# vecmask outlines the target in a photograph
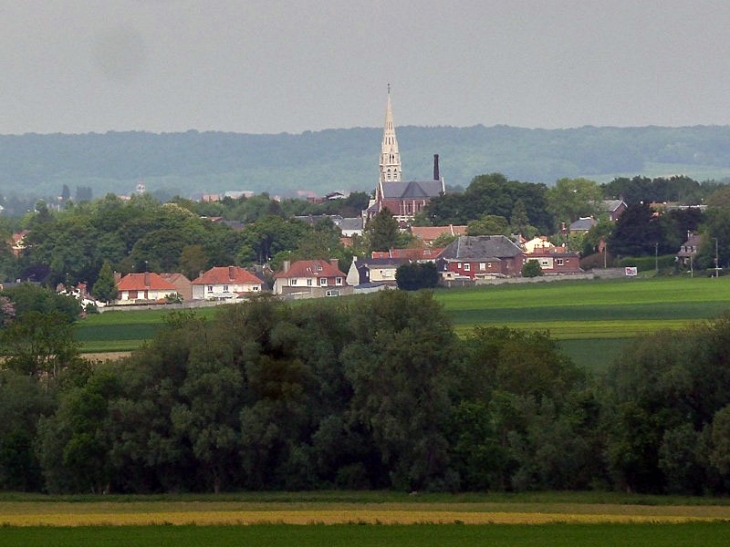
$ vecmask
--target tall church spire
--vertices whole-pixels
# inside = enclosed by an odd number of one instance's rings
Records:
[[[400,157],[393,119],[390,91],[390,84],[388,84],[388,90],[385,123],[381,148],[380,166],[380,173],[379,182],[401,181],[401,174],[402,170]]]

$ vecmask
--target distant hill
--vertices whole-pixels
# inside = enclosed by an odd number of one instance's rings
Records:
[[[263,135],[189,131],[184,133],[111,132],[104,134],[33,134],[0,136],[0,195],[32,193],[39,196],[59,195],[65,183],[73,194],[77,186],[91,186],[95,198],[108,192],[131,193],[139,182],[145,182],[148,191],[171,195],[194,196],[231,190],[248,190],[290,196],[303,189],[320,194],[333,190],[373,190],[376,178],[382,128],[353,128],[291,134]],[[432,178],[433,154],[440,154],[441,173],[448,185],[466,187],[474,176],[498,171],[517,181],[554,183],[558,178],[585,176],[603,183],[617,176],[684,174],[699,180],[730,178],[730,126],[611,128],[586,127],[560,130],[528,129],[505,126],[485,127],[481,125],[467,128],[398,126],[397,130],[405,180]]]

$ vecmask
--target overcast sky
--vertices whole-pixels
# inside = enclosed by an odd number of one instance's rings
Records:
[[[0,0],[0,134],[137,130],[168,132],[192,129],[261,133],[298,132],[331,128],[382,126],[387,84],[391,83],[396,125],[469,126],[477,124],[553,128],[557,127],[730,124],[730,2],[726,0],[433,0],[387,1],[357,0]]]

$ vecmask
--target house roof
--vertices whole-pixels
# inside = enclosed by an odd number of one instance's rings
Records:
[[[176,282],[190,283],[190,281],[184,274],[180,273],[161,273],[160,276],[165,280],[173,284],[178,283]]]
[[[373,251],[371,254],[372,258],[407,258],[411,260],[435,260],[443,250],[443,248],[430,248],[391,249],[388,251]]]
[[[609,212],[613,212],[617,210],[622,204],[626,206],[625,201],[618,199],[620,200],[603,200],[603,209]]]
[[[570,231],[587,231],[591,228],[596,224],[596,220],[591,217],[583,217],[585,218],[580,218],[570,224]]]
[[[412,235],[425,241],[433,241],[443,234],[455,236],[466,235],[467,226],[463,225],[451,225],[451,224],[447,226],[417,227],[413,226],[412,225],[411,230]]]
[[[502,235],[492,235],[490,236],[461,236],[456,240],[447,246],[441,253],[439,258],[450,259],[463,259],[502,258],[512,258],[518,256],[523,253],[522,249],[507,237]]]
[[[441,180],[429,180],[427,181],[395,182],[382,182],[383,199],[395,199],[430,198],[439,196],[444,190]]]
[[[353,218],[341,218],[339,222],[335,222],[338,227],[342,230],[353,231],[359,230],[363,230],[363,219],[360,217],[355,217]]]
[[[223,266],[221,267],[214,267],[205,272],[196,279],[192,281],[192,285],[209,285],[232,284],[253,284],[257,285],[261,284],[261,280],[253,274],[243,268],[235,266]]]
[[[323,260],[304,260],[294,262],[287,271],[275,274],[275,278],[301,278],[314,277],[318,278],[323,277],[345,277],[345,274],[327,261]]]
[[[171,283],[162,278],[159,274],[152,272],[147,272],[143,273],[131,273],[121,278],[117,284],[118,291],[161,290],[175,291],[176,287]]]
[[[696,254],[696,250],[692,250],[700,247],[703,238],[699,235],[690,235],[688,239],[683,243],[678,252],[677,256],[681,258],[688,258]]]
[[[391,267],[396,268],[402,265],[410,263],[410,258],[398,258],[388,257],[386,258],[372,258],[358,259],[355,263],[358,268],[366,267],[369,268],[378,268]]]

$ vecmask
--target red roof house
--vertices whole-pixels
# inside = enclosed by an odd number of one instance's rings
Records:
[[[274,293],[278,295],[291,295],[298,298],[307,298],[329,296],[337,296],[345,294],[352,294],[352,288],[346,283],[346,274],[339,270],[336,258],[330,261],[320,260],[307,260],[297,261],[290,265],[286,260],[283,271],[275,275]]]
[[[118,300],[122,302],[135,301],[154,301],[163,300],[165,297],[177,295],[177,291],[174,285],[162,278],[159,274],[152,272],[146,272],[144,273],[130,273],[123,277],[117,282],[118,296]]]

